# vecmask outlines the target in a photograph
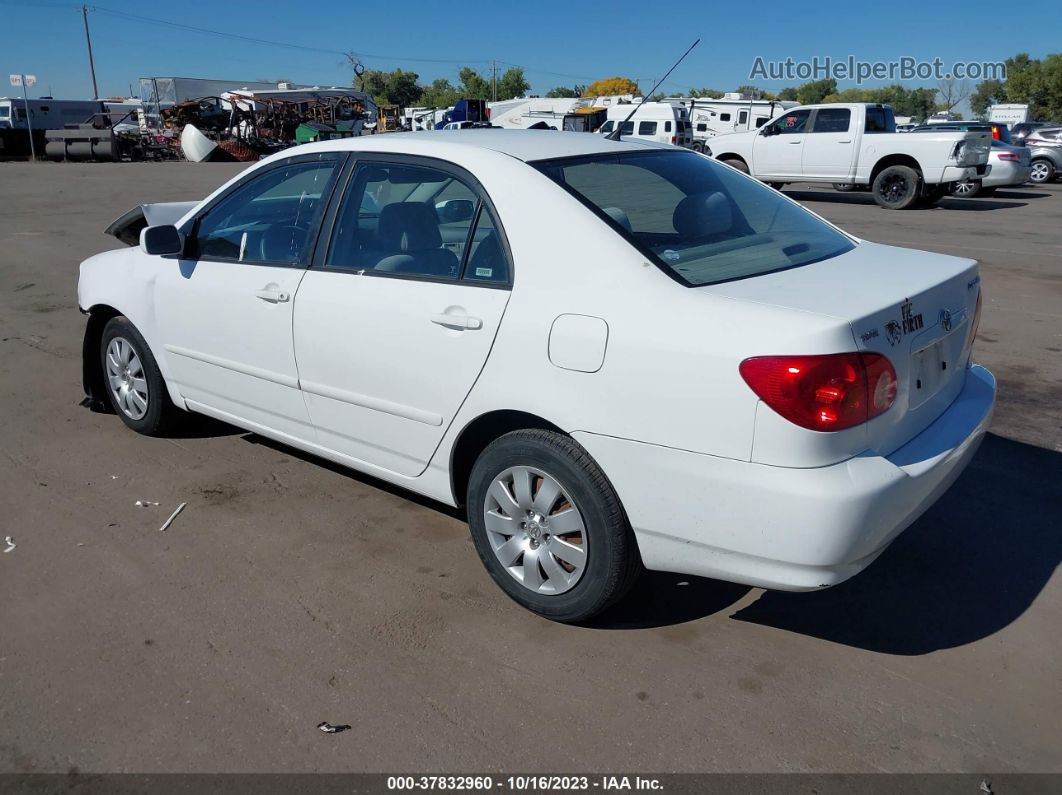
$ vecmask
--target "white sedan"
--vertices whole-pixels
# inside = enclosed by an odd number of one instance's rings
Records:
[[[161,435],[183,411],[202,413],[453,505],[465,505],[476,547],[490,575],[511,598],[545,617],[583,621],[617,601],[644,567],[786,590],[811,590],[839,583],[866,567],[949,487],[970,461],[989,423],[995,399],[995,379],[970,359],[982,299],[976,261],[872,244],[854,238],[758,181],[689,150],[554,131],[477,130],[346,139],[297,147],[259,162],[200,202],[137,207],[108,230],[131,246],[81,263],[78,304],[88,316],[83,356],[86,393],[137,432]]]

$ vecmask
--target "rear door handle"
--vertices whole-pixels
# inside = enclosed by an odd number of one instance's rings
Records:
[[[798,144],[802,143],[802,139],[797,139],[799,140],[791,140],[787,143],[794,144]]]
[[[280,303],[290,301],[290,294],[284,291],[273,289],[262,289],[255,291],[255,296],[262,300],[272,303]]]
[[[441,314],[437,314],[431,317],[431,322],[444,327],[456,330],[478,330],[482,328],[483,324],[481,318],[463,315]]]

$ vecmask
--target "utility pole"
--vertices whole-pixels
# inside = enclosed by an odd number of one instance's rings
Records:
[[[99,95],[96,78],[93,55],[87,16],[88,10],[87,5],[83,4],[81,8],[84,24],[89,63],[93,87],[93,99],[98,99]]]
[[[496,61],[492,61],[492,91],[493,101],[496,102],[497,100],[497,65]]]

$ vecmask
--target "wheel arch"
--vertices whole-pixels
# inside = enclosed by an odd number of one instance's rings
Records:
[[[478,456],[491,442],[505,434],[516,430],[533,429],[547,430],[567,435],[565,431],[545,418],[525,411],[509,409],[502,409],[488,412],[479,416],[467,423],[456,438],[450,454],[450,479],[454,502],[458,507],[465,503],[470,474]]]
[[[898,153],[887,155],[876,162],[871,172],[869,181],[872,186],[879,173],[886,168],[899,165],[911,167],[917,172],[920,179],[923,179],[923,170],[918,161],[911,155]]]
[[[95,411],[110,412],[110,404],[107,398],[99,351],[105,326],[111,319],[123,315],[118,309],[106,304],[95,304],[87,310],[88,318],[84,334],[82,352],[83,387],[88,407]]]
[[[717,155],[713,155],[714,159],[724,163],[730,160],[735,160],[739,161],[748,167],[748,161],[742,156],[736,153],[730,152],[725,152]]]

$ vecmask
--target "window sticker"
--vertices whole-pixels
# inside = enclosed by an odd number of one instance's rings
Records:
[[[478,277],[487,278],[491,278],[493,273],[493,268],[485,267],[477,267],[475,270],[475,275]]]

